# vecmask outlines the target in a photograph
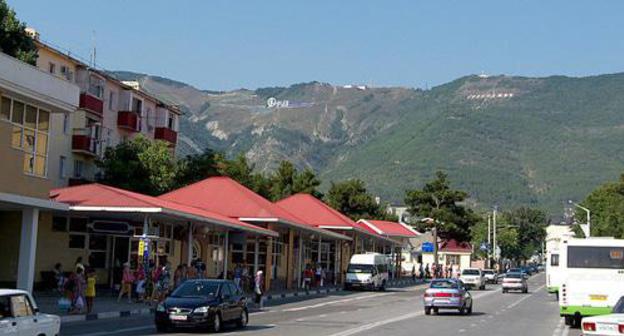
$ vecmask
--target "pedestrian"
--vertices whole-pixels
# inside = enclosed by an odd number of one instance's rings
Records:
[[[183,266],[179,264],[174,273],[173,282],[174,280],[174,288],[177,288],[182,283],[183,279]]]
[[[164,266],[161,268],[161,272],[157,286],[159,294],[158,300],[159,302],[164,300],[167,295],[169,291],[170,286],[171,276],[170,272],[171,266],[169,262],[166,262]]]
[[[196,260],[192,260],[190,265],[187,270],[187,279],[197,279],[198,277],[197,269],[196,264]]]
[[[322,266],[319,264],[317,264],[315,272],[315,286],[317,287],[321,285],[322,273]]]
[[[248,290],[249,286],[249,266],[246,264],[245,264],[242,270],[242,272],[241,276],[242,282],[241,289],[246,290],[244,291]]]
[[[72,303],[73,309],[71,313],[76,314],[80,314],[84,308],[85,304],[85,299],[84,295],[85,293],[86,281],[84,275],[84,266],[82,267],[77,267],[76,270],[73,281],[74,285],[73,297],[73,301]]]
[[[62,269],[62,264],[60,263],[56,263],[53,270],[54,274],[55,281],[56,287],[57,292],[61,295],[63,295],[64,291],[64,286],[66,279],[66,278]]]
[[[87,272],[86,287],[85,294],[87,309],[87,313],[90,314],[93,310],[94,300],[96,296],[96,284],[97,280],[96,273],[94,269],[89,267]]]
[[[415,281],[416,279],[416,271],[415,264],[413,264],[411,273],[412,277],[412,281]]]
[[[263,302],[262,298],[263,292],[262,288],[264,284],[264,279],[263,272],[262,270],[258,270],[255,277],[254,281],[255,287],[254,285],[255,302],[259,307],[261,310],[263,307]]]
[[[422,280],[423,280],[425,273],[424,275],[424,270],[423,265],[421,262],[419,265],[419,279]]]
[[[162,272],[162,268],[160,267],[153,267],[153,270],[151,274],[152,290],[150,301],[150,303],[156,301],[157,301],[160,296],[160,293],[158,283],[159,283]]]
[[[132,288],[134,281],[134,276],[131,271],[130,264],[126,262],[123,265],[122,278],[120,291],[118,297],[117,302],[121,302],[120,301],[124,294],[126,294],[128,299],[128,303],[132,303]]]
[[[139,263],[139,264],[135,273],[136,288],[137,298],[138,296],[137,302],[144,302],[145,294],[146,275],[145,270],[143,264]]]
[[[243,270],[240,264],[237,264],[234,270],[233,278],[234,282],[238,288],[240,288],[242,275]]]
[[[80,268],[82,269],[82,273],[84,274],[85,268],[82,261],[83,260],[82,256],[80,256],[76,259],[75,263],[74,270],[78,270],[76,269]]]
[[[425,278],[429,279],[430,277],[431,279],[430,267],[431,266],[427,263],[425,267]]]
[[[314,277],[314,273],[312,270],[310,265],[306,265],[306,267],[303,273],[303,286],[306,291],[306,292],[310,290],[311,285],[313,277]]]

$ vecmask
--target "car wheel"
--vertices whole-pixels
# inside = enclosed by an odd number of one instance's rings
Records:
[[[528,293],[528,288],[524,288],[526,289],[523,289],[523,293],[526,294]]]
[[[439,311],[438,308],[433,308],[433,313],[437,315]]]
[[[430,315],[431,313],[431,307],[425,307],[425,315]]]
[[[472,302],[471,304],[468,308],[466,313],[467,315],[471,315],[473,310],[473,307]]]
[[[460,315],[464,315],[466,314],[466,310],[465,306],[461,306],[463,307],[459,308],[459,313]]]
[[[505,294],[507,293],[507,290],[506,289],[502,289],[502,293]]]
[[[163,323],[156,323],[156,330],[160,333],[167,333],[169,330],[169,328],[167,324]]]
[[[386,289],[386,281],[384,281],[386,280],[382,281],[381,288],[380,286],[380,291],[385,291]]]
[[[349,291],[352,289],[350,285],[346,284],[344,286],[344,290]]]
[[[222,326],[222,322],[221,315],[218,313],[216,313],[214,317],[213,322],[211,328],[212,331],[216,333],[221,331]]]
[[[237,321],[237,323],[236,323],[238,328],[244,328],[247,326],[248,322],[248,313],[246,309],[243,309],[242,313],[241,311],[241,315]]]

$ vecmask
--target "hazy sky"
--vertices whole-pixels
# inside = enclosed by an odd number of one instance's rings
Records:
[[[188,0],[53,0],[7,0],[22,20],[39,31],[43,39],[88,58],[95,32],[98,64],[110,70],[128,70],[159,75],[189,83],[203,89],[251,88],[291,84],[316,80],[337,84],[356,83],[421,87],[437,85],[467,74],[479,73],[542,76],[557,74],[579,76],[624,71],[624,0],[579,1],[538,0],[534,1],[406,1],[286,0],[282,1]]]

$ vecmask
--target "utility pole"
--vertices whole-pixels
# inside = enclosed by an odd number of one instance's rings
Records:
[[[494,258],[494,262],[496,265],[498,261],[497,250],[497,239],[496,241],[497,235],[497,224],[496,220],[497,212],[497,206],[495,206],[493,212],[493,248]]]
[[[437,224],[435,220],[434,220],[432,232],[433,232],[434,248],[434,259],[435,271],[438,272],[438,248],[437,229]]]
[[[487,264],[490,269],[492,267],[491,256],[492,251],[491,238],[491,218],[490,214],[488,214],[487,223],[488,223],[487,234],[487,248],[488,246],[487,255]]]

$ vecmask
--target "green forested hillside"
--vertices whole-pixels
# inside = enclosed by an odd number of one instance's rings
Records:
[[[373,192],[394,203],[402,203],[405,188],[422,185],[438,168],[447,171],[455,187],[469,191],[473,202],[481,206],[534,205],[558,212],[566,199],[581,199],[600,183],[617,178],[624,169],[624,74],[576,78],[561,77],[531,78],[500,76],[486,78],[469,76],[426,91],[404,88],[351,88],[314,82],[282,88],[220,92],[201,91],[179,82],[139,74],[123,73],[124,79],[139,79],[143,88],[182,105],[186,113],[182,128],[181,154],[188,153],[207,146],[230,153],[244,152],[261,169],[272,169],[280,159],[289,159],[301,167],[308,166],[319,172],[325,182],[353,177],[365,180]],[[291,102],[292,108],[268,108],[265,102],[270,97]]]

